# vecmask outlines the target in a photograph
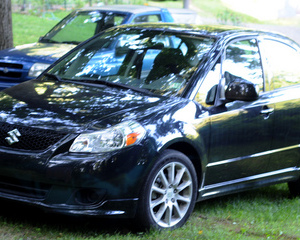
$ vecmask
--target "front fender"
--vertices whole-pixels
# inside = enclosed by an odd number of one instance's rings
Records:
[[[175,149],[184,153],[187,155],[194,155],[190,157],[197,161],[196,165],[201,165],[201,169],[205,169],[208,161],[209,138],[210,136],[209,132],[210,126],[209,115],[207,111],[204,110],[194,102],[190,101],[180,104],[176,111],[165,112],[162,117],[163,118],[155,119],[155,124],[148,125],[147,128],[149,135],[155,143],[157,151],[161,152],[169,148]],[[193,153],[189,153],[186,149],[190,149]]]

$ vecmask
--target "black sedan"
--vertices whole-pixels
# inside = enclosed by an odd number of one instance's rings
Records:
[[[80,45],[51,66],[38,78],[4,90],[0,94],[0,197],[38,206],[46,210],[64,214],[96,216],[100,217],[135,218],[142,227],[162,229],[172,229],[182,226],[188,219],[197,201],[277,183],[288,182],[292,195],[300,195],[300,96],[300,57],[299,46],[291,40],[277,34],[238,28],[165,24],[141,24],[133,26],[121,26],[107,30]]]

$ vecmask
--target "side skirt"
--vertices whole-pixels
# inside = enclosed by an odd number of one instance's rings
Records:
[[[292,168],[288,168],[276,171],[266,173],[244,178],[234,180],[205,186],[201,187],[198,191],[199,195],[197,200],[200,201],[211,198],[224,195],[240,192],[257,188],[274,184],[282,183],[297,180],[300,176],[300,168],[294,167],[290,167]]]

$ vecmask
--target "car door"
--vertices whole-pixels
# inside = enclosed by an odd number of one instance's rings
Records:
[[[240,101],[239,100],[227,102],[224,95],[227,84],[236,79],[245,79],[255,84],[259,92],[263,92],[263,75],[260,55],[256,39],[248,39],[231,42],[225,49],[223,54],[206,77],[200,88],[195,100],[206,107],[209,111],[211,126],[210,143],[210,147],[204,182],[207,189],[230,184],[236,184],[258,178],[258,176],[266,172],[269,158],[268,152],[271,146],[273,117],[274,105],[269,103],[259,97],[258,100],[252,102]]]
[[[299,164],[300,157],[299,155],[300,133],[300,99],[299,95],[300,89],[300,55],[299,50],[296,46],[292,46],[274,39],[264,39],[261,43],[263,51],[262,53],[265,66],[264,68],[267,81],[267,92],[268,98],[275,104],[274,121],[274,128],[272,146],[272,153],[270,157],[270,163],[268,167],[268,171],[280,174],[287,172],[294,171]]]

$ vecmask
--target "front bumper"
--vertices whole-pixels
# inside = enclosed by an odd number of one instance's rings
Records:
[[[138,201],[138,198],[128,199],[115,199],[107,200],[103,199],[95,204],[79,204],[81,203],[73,204],[68,203],[75,196],[72,193],[76,192],[76,190],[72,191],[69,196],[70,189],[58,189],[54,187],[48,197],[44,199],[29,198],[18,194],[5,193],[7,192],[0,190],[0,197],[4,199],[9,200],[20,202],[38,207],[48,212],[53,212],[67,215],[86,216],[108,217],[129,218],[133,218],[136,213]],[[66,198],[66,202],[60,202],[57,200],[64,200],[57,195],[60,194]],[[51,200],[51,196],[57,198],[53,203]]]
[[[145,146],[140,145],[133,148],[124,149],[117,153],[95,154],[78,154],[62,153],[53,157],[47,158],[48,154],[28,154],[0,150],[0,197],[33,205],[43,208],[45,210],[70,215],[81,215],[107,217],[118,217],[131,218],[135,216],[139,194],[150,164],[149,158],[145,158]]]

